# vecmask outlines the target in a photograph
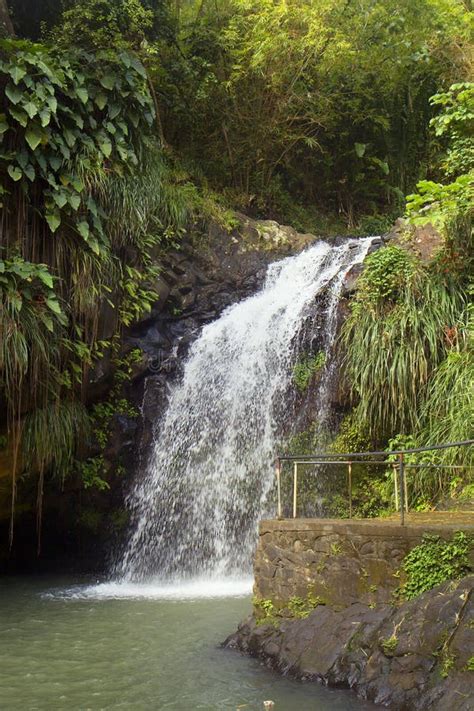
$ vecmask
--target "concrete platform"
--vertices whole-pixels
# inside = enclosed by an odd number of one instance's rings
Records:
[[[425,533],[443,536],[450,536],[455,532],[461,530],[474,534],[474,511],[449,511],[405,514],[405,525],[401,525],[399,513],[385,518],[351,519],[339,519],[319,518],[275,519],[261,520],[260,525],[260,535],[266,532],[281,531],[291,532],[304,531],[318,532],[325,535],[332,533],[342,535],[348,535],[352,534],[389,537],[393,535],[405,538],[419,538]]]

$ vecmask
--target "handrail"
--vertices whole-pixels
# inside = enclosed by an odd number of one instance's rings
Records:
[[[355,460],[370,456],[383,456],[385,459],[377,461],[361,460],[359,464],[375,464],[393,466],[396,509],[400,508],[400,525],[404,525],[405,510],[408,513],[407,483],[405,473],[405,468],[441,468],[456,469],[460,468],[473,469],[474,467],[470,466],[446,465],[446,466],[428,463],[412,464],[405,462],[405,455],[415,453],[445,449],[455,447],[469,446],[474,444],[474,439],[403,450],[383,451],[375,451],[360,453],[316,453],[312,455],[288,455],[278,456],[276,460],[276,469],[278,508],[278,518],[282,519],[281,482],[281,470],[283,462],[293,462],[293,518],[297,518],[298,465],[312,464],[331,465],[348,465],[349,518],[352,518],[352,465]],[[386,461],[386,457],[394,455],[398,458],[394,461]]]
[[[462,441],[415,448],[408,449],[387,451],[388,450],[351,453],[333,453],[317,452],[312,455],[281,455],[277,457],[278,460],[283,461],[305,460],[315,458],[322,459],[342,457],[346,458],[353,457],[375,456],[376,455],[385,456],[405,454],[444,449],[454,447],[465,446],[474,444],[474,439],[471,439]]]

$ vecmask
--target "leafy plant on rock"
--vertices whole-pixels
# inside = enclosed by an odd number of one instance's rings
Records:
[[[473,546],[472,538],[463,532],[457,532],[450,541],[443,540],[437,536],[425,535],[421,543],[412,549],[403,560],[402,570],[407,578],[399,590],[400,597],[408,600],[412,599],[426,591],[445,581],[458,579],[469,572],[469,554]]]

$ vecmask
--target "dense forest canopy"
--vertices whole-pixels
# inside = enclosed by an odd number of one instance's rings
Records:
[[[119,388],[141,353],[121,351],[120,333],[151,307],[161,254],[178,243],[190,222],[211,217],[227,224],[232,209],[290,223],[301,231],[380,232],[405,213],[415,225],[431,221],[442,233],[445,245],[433,264],[426,266],[396,246],[370,258],[344,331],[346,373],[354,403],[343,430],[365,444],[459,439],[472,433],[472,404],[469,385],[473,377],[470,293],[474,93],[472,82],[472,18],[469,0],[175,0],[11,0],[0,5],[1,158],[0,347],[0,395],[5,408],[1,436],[12,473],[11,502],[15,510],[17,478],[24,474],[37,481],[39,521],[45,477],[79,476],[87,487],[108,488],[102,450],[113,414],[131,411]],[[114,363],[114,381],[106,402],[90,403],[89,371],[105,353]]]

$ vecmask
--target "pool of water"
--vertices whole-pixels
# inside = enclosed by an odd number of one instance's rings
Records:
[[[263,700],[272,699],[275,703],[274,711],[338,711],[372,709],[372,705],[358,701],[351,692],[329,690],[316,684],[303,684],[274,674],[255,661],[233,651],[221,649],[218,645],[250,611],[250,581],[194,582],[183,585],[137,585],[110,583],[98,584],[39,577],[34,579],[0,578],[0,707],[1,711],[130,709],[147,710],[263,711]]]

